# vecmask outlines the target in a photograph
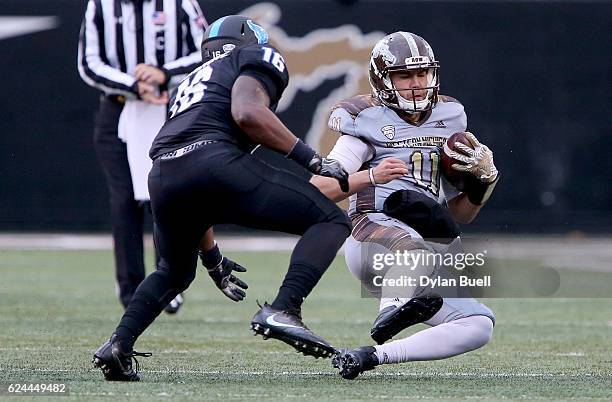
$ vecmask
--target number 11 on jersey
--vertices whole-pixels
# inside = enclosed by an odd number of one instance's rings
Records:
[[[439,192],[439,155],[435,152],[429,152],[429,169],[426,170],[424,164],[424,155],[422,151],[418,150],[413,153],[410,158],[410,163],[412,166],[412,175],[417,186],[424,188],[428,190],[437,196]],[[425,173],[430,173],[429,178],[424,178]]]

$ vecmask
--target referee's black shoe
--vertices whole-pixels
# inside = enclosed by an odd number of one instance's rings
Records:
[[[337,351],[332,345],[309,329],[304,324],[298,311],[294,311],[278,310],[271,307],[267,302],[263,306],[254,316],[251,323],[251,327],[256,335],[262,335],[264,339],[272,338],[280,340],[295,348],[298,352],[318,358],[322,357],[324,358],[333,356]]]
[[[182,294],[183,293],[179,293],[173,300],[168,303],[164,309],[165,312],[170,315],[175,314],[179,311],[182,306],[184,302],[184,298]]]
[[[436,294],[411,299],[402,305],[398,306],[389,306],[382,310],[376,319],[371,330],[371,337],[378,345],[383,344],[404,329],[416,324],[421,323],[430,319],[439,311],[443,304],[443,298]]]
[[[138,370],[139,366],[135,356],[149,357],[152,353],[125,352],[118,341],[116,334],[113,334],[110,339],[101,346],[94,354],[92,362],[98,368],[100,368],[104,376],[107,381],[139,381]],[[134,359],[136,368],[132,368],[132,359]]]

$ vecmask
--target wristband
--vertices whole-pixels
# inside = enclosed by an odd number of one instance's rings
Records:
[[[476,179],[476,183],[473,183],[466,192],[468,199],[472,204],[477,205],[482,205],[486,203],[490,197],[499,179],[499,173],[495,180],[490,183],[484,183]]]
[[[205,251],[200,250],[198,253],[201,259],[203,264],[208,270],[216,268],[222,261],[223,257],[221,254],[217,244],[216,245],[216,241],[214,247],[209,250]]]
[[[290,152],[285,156],[288,158],[293,160],[297,163],[307,168],[316,153],[313,149],[298,138],[296,142]]]
[[[377,183],[375,181],[373,173],[373,168],[368,169],[369,179],[371,183],[371,184],[375,186]]]

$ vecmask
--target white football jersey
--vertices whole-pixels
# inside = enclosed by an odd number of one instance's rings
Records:
[[[357,213],[382,211],[384,202],[391,193],[404,189],[417,191],[439,202],[453,198],[459,194],[458,190],[448,183],[440,174],[440,160],[441,148],[448,137],[457,132],[467,131],[467,119],[463,106],[455,99],[441,95],[437,104],[419,123],[412,123],[404,119],[393,109],[382,105],[370,95],[359,95],[339,103],[332,111],[329,121],[329,128],[342,134],[329,156],[339,161],[350,174],[357,171],[376,167],[384,158],[393,157],[403,160],[408,166],[409,174],[388,183],[369,187],[351,196],[350,200],[349,216]]]

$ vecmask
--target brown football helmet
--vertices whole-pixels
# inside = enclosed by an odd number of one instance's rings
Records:
[[[421,37],[412,33],[400,31],[386,36],[376,43],[371,54],[369,72],[369,80],[374,94],[384,105],[411,113],[416,113],[432,109],[438,101],[439,83],[439,63],[435,58],[433,51],[429,44]],[[427,69],[428,85],[423,88],[395,88],[390,77],[390,72],[406,70],[416,70],[419,69]],[[408,100],[400,95],[399,90],[418,90],[427,89],[425,100]]]

